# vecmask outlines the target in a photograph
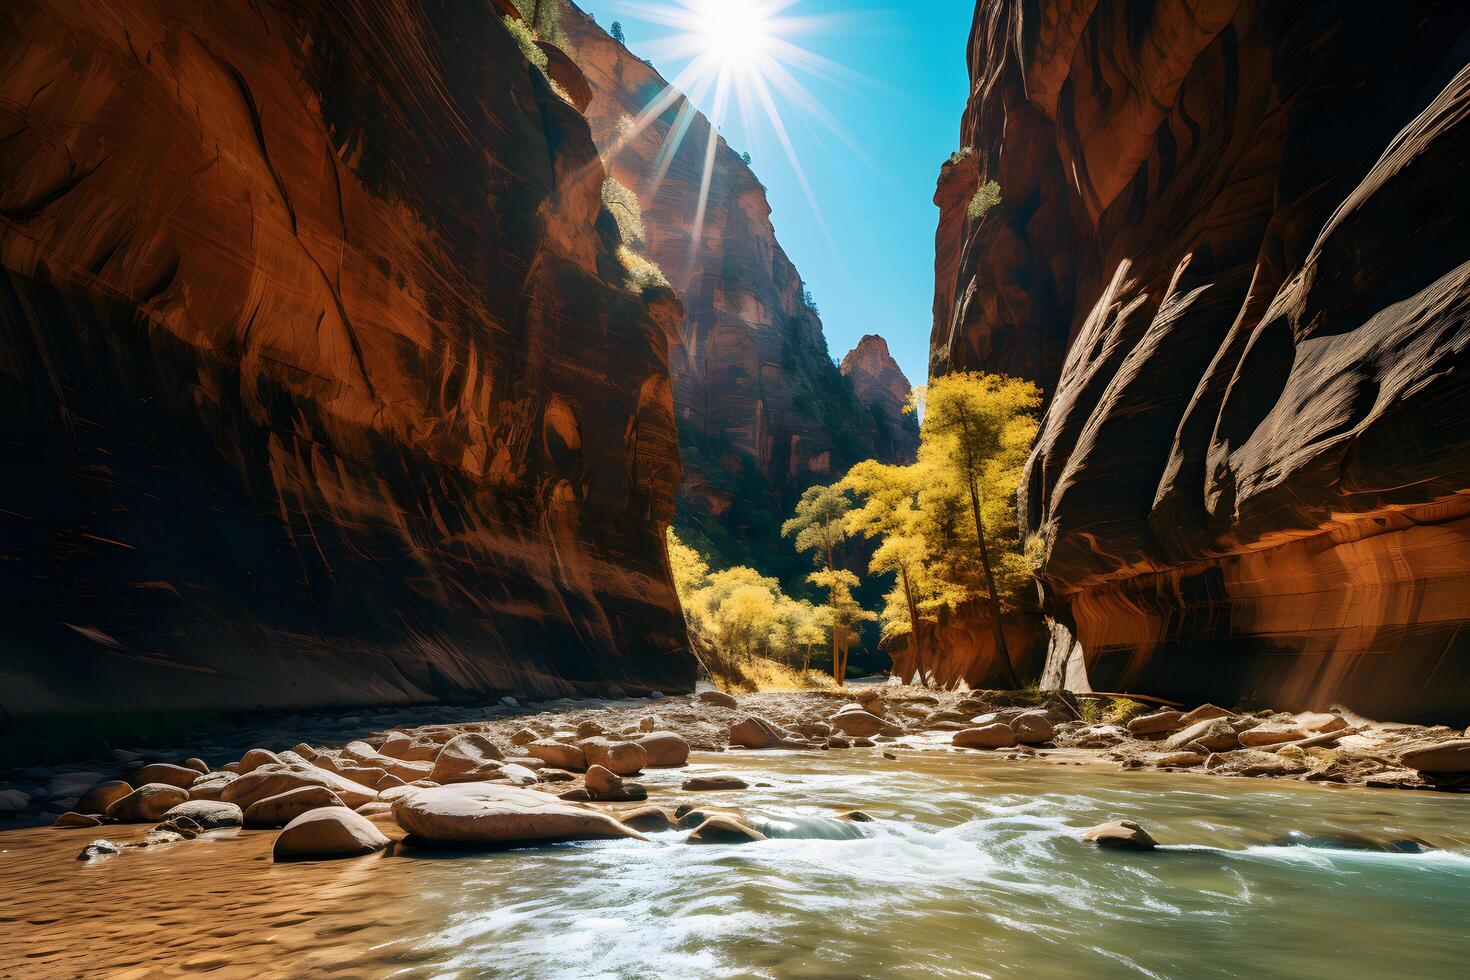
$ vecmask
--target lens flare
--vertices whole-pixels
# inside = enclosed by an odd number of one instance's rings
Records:
[[[858,74],[795,43],[799,35],[829,32],[840,18],[833,16],[796,16],[799,0],[670,0],[666,2],[625,2],[617,5],[628,14],[670,30],[669,35],[639,45],[662,62],[683,63],[665,89],[652,98],[619,143],[612,148],[613,155],[665,112],[675,108],[678,115],[661,148],[654,183],[644,192],[653,195],[689,128],[691,103],[697,104],[713,124],[705,153],[698,208],[693,220],[692,248],[700,242],[715,158],[717,136],[732,112],[738,112],[746,133],[754,133],[758,115],[778,142],[829,244],[837,251],[793,143],[787,117],[810,117],[848,146],[861,159],[867,159],[862,150],[797,76],[801,73],[832,84],[866,81]]]

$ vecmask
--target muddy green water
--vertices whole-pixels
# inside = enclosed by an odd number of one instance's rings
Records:
[[[858,840],[773,840],[743,845],[687,846],[680,831],[656,835],[653,842],[601,842],[486,854],[439,854],[401,846],[393,855],[279,866],[268,859],[273,832],[230,832],[85,863],[71,859],[97,831],[28,830],[0,833],[0,976],[245,976],[669,978],[716,977],[1334,978],[1460,978],[1470,975],[1470,797],[1353,789],[1016,761],[934,748],[884,760],[878,751],[731,753],[698,757],[693,767],[646,774],[655,801],[670,806],[691,798],[676,788],[691,772],[736,772],[763,786],[697,797],[777,818],[861,808],[877,818]],[[1147,854],[1101,852],[1077,841],[1080,831],[1114,817],[1138,818],[1167,847]],[[1267,846],[1290,831],[1380,841],[1416,837],[1441,848],[1421,854]]]
[[[713,976],[1274,977],[1466,977],[1470,964],[1470,798],[1009,762],[973,754],[905,753],[900,764],[869,753],[731,753],[718,759],[720,771],[746,770],[772,785],[722,797],[725,802],[769,813],[824,813],[857,805],[880,819],[862,841],[785,840],[717,847],[682,846],[679,834],[659,835],[658,844],[602,843],[449,862],[425,901],[444,904],[444,925],[421,941],[439,952],[444,970],[577,977]],[[1148,854],[1102,853],[1075,840],[1079,831],[1116,816],[1135,816],[1170,847]],[[1416,836],[1445,848],[1420,855],[1265,845],[1292,831],[1384,839]]]

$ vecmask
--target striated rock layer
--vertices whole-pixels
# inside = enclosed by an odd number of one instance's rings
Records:
[[[5,713],[380,703],[579,690],[689,688],[694,676],[662,543],[679,474],[666,356],[682,311],[667,289],[646,299],[626,290],[600,203],[601,165],[585,119],[527,63],[492,5],[426,0],[270,4],[13,0],[0,11],[0,409],[5,461],[0,479],[0,617],[6,622],[0,700]]]
[[[854,461],[874,457],[906,462],[913,455],[901,438],[847,384],[830,357],[818,314],[804,299],[802,278],[777,242],[764,189],[750,169],[720,136],[710,147],[711,125],[665,79],[570,4],[563,20],[570,52],[590,83],[594,95],[586,113],[609,173],[639,197],[646,236],[645,253],[658,263],[684,301],[687,312],[670,358],[684,469],[679,522],[701,531],[731,559],[767,567],[786,558],[804,574],[807,568],[779,537],[779,526],[805,487],[839,478]],[[675,151],[668,136],[683,131]],[[708,189],[701,194],[708,166]]]
[[[1036,378],[1051,397],[1020,501],[1025,522],[1048,541],[1042,575],[1050,608],[1079,642],[1095,688],[1146,691],[1188,702],[1249,700],[1312,708],[1337,700],[1378,715],[1464,720],[1470,710],[1470,201],[1463,192],[1463,162],[1470,158],[1470,7],[1455,2],[1385,5],[1196,0],[1114,5],[1086,0],[982,0],[968,46],[973,86],[958,156],[940,174],[933,368],[984,369]],[[965,212],[977,185],[998,182],[1002,202],[977,220]]]

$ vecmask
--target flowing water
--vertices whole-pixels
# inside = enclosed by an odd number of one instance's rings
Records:
[[[690,770],[649,774],[658,803],[687,799],[671,789],[692,771],[737,772],[766,785],[698,798],[771,816],[827,815],[858,806],[876,818],[856,840],[778,839],[743,845],[685,846],[682,831],[656,835],[653,842],[603,842],[486,854],[439,854],[402,847],[390,856],[289,866],[269,863],[270,832],[246,832],[82,863],[69,859],[96,831],[29,830],[0,835],[0,932],[16,939],[0,947],[0,975],[165,975],[214,970],[251,975],[622,977],[988,976],[1067,977],[1464,977],[1470,960],[1470,798],[1012,761],[974,753],[904,751],[896,762],[870,751],[733,753],[700,757]],[[1166,846],[1152,853],[1103,852],[1078,842],[1078,832],[1114,817],[1136,817]],[[1439,849],[1410,853],[1358,850],[1362,842],[1414,839]],[[1270,842],[1293,830],[1332,846],[1272,846]]]

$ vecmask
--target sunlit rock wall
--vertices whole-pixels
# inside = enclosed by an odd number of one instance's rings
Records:
[[[304,3],[10,0],[0,10],[0,499],[0,703],[6,713],[384,703],[629,688],[687,689],[694,675],[661,541],[680,477],[666,357],[682,311],[668,290],[646,300],[625,290],[600,202],[602,167],[585,121],[524,59],[493,4],[424,0]]]
[[[680,499],[680,521],[730,545],[730,557],[775,569],[777,560],[807,570],[777,533],[804,487],[840,477],[853,462],[873,456],[898,461],[908,449],[882,428],[868,404],[855,397],[830,356],[819,315],[804,302],[802,278],[777,241],[764,188],[737,153],[718,136],[710,148],[710,122],[680,97],[656,104],[662,111],[644,115],[666,90],[668,81],[570,4],[565,19],[569,50],[591,84],[593,98],[586,113],[609,172],[640,198],[647,237],[646,253],[659,264],[684,301],[687,313],[670,357],[684,468]],[[683,129],[683,137],[672,150],[669,133]]]
[[[1341,701],[1373,714],[1458,721],[1470,714],[1470,289],[1470,201],[1462,187],[1470,146],[1470,8],[1461,3],[1372,4],[1193,0],[1123,3],[981,1],[968,45],[973,90],[960,135],[969,152],[941,172],[933,367],[1001,371],[1037,379],[1050,400],[1022,494],[1024,522],[1048,540],[1043,575],[1051,611],[1076,631],[1095,688],[1145,691],[1182,700],[1253,701],[1297,708]],[[1002,186],[1002,203],[978,221],[963,212],[976,186],[990,179]]]

